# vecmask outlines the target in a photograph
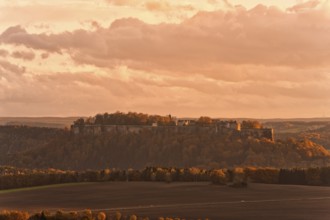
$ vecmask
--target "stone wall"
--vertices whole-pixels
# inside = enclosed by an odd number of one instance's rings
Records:
[[[251,137],[256,138],[264,138],[269,139],[273,141],[274,139],[274,133],[273,129],[268,128],[258,129],[239,129],[236,127],[228,127],[219,125],[211,126],[152,126],[130,125],[86,125],[78,127],[73,125],[71,129],[74,134],[89,134],[98,135],[104,133],[110,133],[114,132],[127,134],[132,133],[138,134],[142,131],[148,130],[156,132],[164,132],[187,133],[196,133],[200,132],[214,134],[225,134],[234,135],[243,138],[247,138]]]

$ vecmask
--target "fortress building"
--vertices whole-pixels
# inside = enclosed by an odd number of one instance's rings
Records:
[[[85,124],[75,124],[71,126],[71,130],[73,134],[86,134],[99,135],[103,133],[108,133],[113,132],[126,134],[133,133],[137,134],[143,131],[148,130],[158,132],[167,132],[184,133],[207,132],[215,134],[224,135],[222,134],[234,135],[241,138],[256,138],[260,139],[264,138],[269,140],[274,141],[274,130],[271,128],[264,128],[260,127],[256,128],[246,128],[242,126],[240,122],[233,120],[228,121],[214,120],[211,124],[200,126],[197,122],[197,120],[191,119],[175,119],[174,126],[160,126],[155,122],[150,125],[113,125]]]

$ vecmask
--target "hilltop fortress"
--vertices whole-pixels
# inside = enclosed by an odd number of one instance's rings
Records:
[[[141,114],[139,114],[137,118],[127,117],[127,115],[132,113],[125,114],[121,113],[115,113],[111,115],[107,114],[102,115],[98,115],[92,118],[85,119],[80,119],[74,122],[74,123],[71,127],[72,134],[87,134],[100,135],[100,134],[113,132],[126,134],[133,133],[137,134],[146,130],[158,132],[192,133],[205,132],[212,134],[225,135],[223,134],[233,135],[237,137],[246,138],[250,137],[260,139],[264,138],[269,140],[274,141],[274,130],[271,128],[264,128],[258,121],[244,121],[241,123],[234,120],[224,121],[217,119],[212,119],[208,117],[202,117],[198,119],[180,119],[173,117],[170,115],[165,117],[157,116],[148,116]],[[118,118],[114,119],[114,114],[120,114],[120,121]],[[141,116],[146,116],[140,119]],[[138,114],[134,112],[135,116]]]

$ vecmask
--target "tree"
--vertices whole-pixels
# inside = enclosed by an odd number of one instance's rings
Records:
[[[81,118],[77,119],[75,122],[74,120],[74,125],[77,126],[82,126],[86,123],[85,122],[83,118]]]
[[[201,116],[197,121],[197,124],[201,126],[207,126],[211,125],[213,121],[212,120],[210,117],[205,116]]]
[[[97,215],[97,220],[106,220],[106,214],[103,212],[99,212]]]
[[[120,220],[122,216],[122,215],[118,210],[115,214],[115,220]]]
[[[241,127],[241,128],[246,129],[259,129],[263,128],[262,124],[258,121],[246,120],[248,121],[243,121]]]
[[[226,181],[226,176],[225,172],[221,169],[216,169],[218,170],[213,170],[211,173],[211,179],[212,183],[222,185],[226,184],[227,180]]]

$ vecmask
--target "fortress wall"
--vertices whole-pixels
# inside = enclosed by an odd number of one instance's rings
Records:
[[[79,127],[75,126],[71,126],[71,129],[74,134],[92,134],[96,135],[104,133],[117,132],[126,134],[131,133],[135,133],[137,134],[144,130],[148,130],[156,132],[187,133],[193,133],[200,132],[214,134],[214,133],[223,134],[234,135],[238,137],[245,138],[251,137],[258,138],[266,138],[274,141],[274,133],[273,129],[268,128],[260,129],[242,129],[238,130],[237,127],[233,128],[230,128],[217,125],[218,126],[206,126],[202,127],[198,126],[157,126],[155,127],[151,126],[129,125],[104,125],[106,126],[98,125],[84,125],[86,126]]]
[[[115,125],[106,125],[108,126],[104,126],[103,131],[108,132],[113,132],[117,131],[117,126]]]
[[[139,133],[143,130],[147,129],[151,129],[151,127],[149,126],[126,126],[127,130],[127,132],[132,133]]]

